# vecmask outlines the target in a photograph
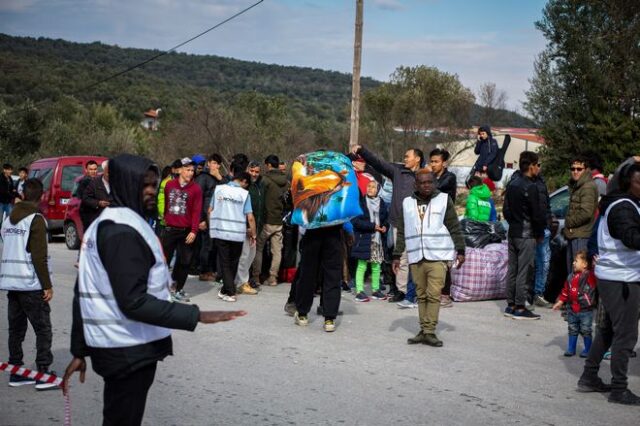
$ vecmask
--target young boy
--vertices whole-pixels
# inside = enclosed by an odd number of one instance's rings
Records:
[[[569,335],[568,339],[567,350],[564,354],[566,357],[575,356],[578,337],[578,333],[582,335],[584,343],[584,350],[580,353],[580,357],[584,358],[588,356],[592,341],[592,332],[594,296],[596,285],[596,277],[589,268],[588,256],[586,251],[582,250],[577,252],[573,262],[573,273],[570,274],[560,295],[557,301],[553,306],[553,310],[559,310],[564,304],[569,303],[567,310],[568,331]]]
[[[468,183],[470,191],[466,204],[465,217],[472,220],[485,222],[491,220],[492,216],[495,216],[495,208],[491,199],[491,192],[487,185],[483,183],[482,179],[477,176],[472,176]]]
[[[0,274],[0,290],[8,290],[9,352],[9,364],[23,365],[23,356],[22,345],[27,329],[27,322],[31,323],[36,335],[36,363],[38,371],[53,374],[48,370],[53,361],[53,356],[51,351],[52,335],[49,304],[53,295],[52,284],[48,268],[47,251],[47,235],[45,219],[38,212],[37,204],[43,192],[43,184],[34,178],[25,180],[24,189],[24,201],[17,204],[8,219],[3,222],[1,232],[4,243],[2,255],[2,268]],[[56,387],[55,385],[11,374],[8,384],[13,387],[35,383],[38,391]]]

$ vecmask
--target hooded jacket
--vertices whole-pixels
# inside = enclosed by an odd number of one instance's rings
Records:
[[[589,238],[591,234],[596,217],[599,195],[596,184],[592,180],[590,169],[585,169],[584,173],[577,181],[571,180],[569,186],[570,199],[567,214],[565,220],[565,227],[563,233],[566,239]]]
[[[129,226],[106,221],[99,225],[97,241],[98,251],[112,287],[114,296],[121,311],[132,320],[174,329],[192,330],[196,327],[199,316],[199,308],[194,305],[179,304],[157,299],[146,292],[149,272],[155,261],[153,253],[138,231]],[[78,295],[78,284],[77,280],[74,291],[71,353],[76,357],[91,356],[93,371],[106,378],[121,378],[172,354],[172,341],[170,336],[163,339],[132,347],[110,348],[92,348],[87,346],[84,339],[83,326]],[[124,154],[110,160],[110,181],[112,200],[111,208],[127,207],[142,216],[146,214],[143,203],[144,174],[150,169],[159,175],[157,167],[145,158]]]
[[[497,141],[493,138],[490,126],[481,126],[477,132],[484,131],[488,134],[488,138],[486,140],[478,139],[475,145],[474,152],[478,157],[473,169],[481,171],[485,167],[487,167],[492,164],[496,157],[499,149]]]
[[[415,172],[407,168],[402,164],[393,163],[387,162],[379,158],[362,146],[357,153],[374,169],[391,180],[393,184],[391,204],[389,211],[389,221],[393,226],[397,228],[402,220],[402,203],[405,198],[412,195],[415,188]]]
[[[282,225],[283,214],[284,208],[283,195],[288,188],[288,182],[285,173],[277,169],[273,169],[266,172],[263,176],[264,218],[264,223],[270,225]]]
[[[50,289],[52,284],[48,268],[48,260],[47,231],[45,219],[41,216],[36,216],[32,222],[30,229],[29,238],[26,249],[31,255],[33,264],[37,277],[41,284],[43,289]],[[15,205],[9,217],[10,223],[14,225],[34,213],[39,213],[39,209],[34,203],[23,201]]]
[[[471,188],[466,204],[465,217],[472,220],[481,221],[485,222],[490,220],[492,207],[491,200],[491,192],[487,185],[483,184]]]

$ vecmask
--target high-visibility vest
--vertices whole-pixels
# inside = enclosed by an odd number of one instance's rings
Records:
[[[122,313],[115,299],[109,278],[98,252],[97,234],[100,223],[107,221],[130,226],[140,234],[153,253],[155,262],[150,270],[147,285],[147,293],[161,300],[170,300],[169,289],[171,278],[159,240],[150,225],[138,214],[126,207],[105,208],[100,216],[92,223],[84,235],[79,262],[79,298],[85,339],[89,347],[108,348],[129,347],[163,339],[171,334],[169,329],[129,319]]]
[[[404,229],[405,243],[409,264],[417,263],[424,259],[431,261],[451,261],[455,259],[455,250],[454,243],[448,230],[444,223],[448,200],[448,194],[440,193],[430,201],[428,205],[418,206],[417,199],[413,196],[408,197],[403,200]]]
[[[17,224],[11,224],[9,218],[3,221],[1,229],[1,234],[3,242],[2,261],[0,268],[0,290],[17,291],[31,291],[42,290],[42,286],[36,274],[31,255],[27,250],[27,246],[29,239],[31,226],[33,221],[38,213],[34,213],[20,220]]]
[[[621,203],[626,202],[631,203],[637,210],[640,215],[640,207],[635,203],[628,199],[621,199],[614,202],[607,208],[605,213],[600,222],[598,233],[598,241],[599,257],[595,267],[596,278],[612,281],[635,282],[640,282],[640,251],[631,249],[624,245],[621,240],[613,238],[610,233],[607,220],[611,210],[615,206]]]
[[[244,212],[244,206],[249,194],[245,189],[227,184],[216,186],[213,196],[215,200],[213,209],[210,216],[210,237],[228,241],[244,242],[246,236],[247,224]]]

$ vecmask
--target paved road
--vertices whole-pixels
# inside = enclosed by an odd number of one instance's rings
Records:
[[[582,359],[563,357],[567,326],[555,312],[545,311],[541,321],[519,322],[501,317],[502,302],[463,303],[442,311],[439,335],[445,342],[443,349],[406,345],[405,340],[418,331],[416,310],[400,310],[387,302],[354,303],[352,297],[344,295],[341,307],[344,311],[335,334],[322,332],[322,319],[311,314],[309,328],[300,328],[282,311],[289,285],[265,289],[257,296],[241,296],[236,304],[228,304],[216,298],[217,287],[190,278],[185,288],[202,309],[246,309],[250,315],[223,325],[199,326],[194,333],[174,332],[174,355],[160,364],[146,409],[144,425],[363,425],[404,424],[455,425],[563,425],[569,422],[584,425],[638,425],[640,409],[608,404],[604,395],[575,393],[574,388],[583,363]],[[63,423],[63,403],[60,391],[38,392],[31,387],[11,388],[0,385],[0,425],[39,425]],[[54,369],[61,373],[70,359],[68,351],[72,289],[76,270],[72,267],[76,255],[59,242],[51,245],[54,273],[55,294],[52,303]],[[73,421],[78,425],[101,424],[102,380],[90,370],[85,385],[74,382],[71,390]],[[0,359],[7,359],[6,301],[0,303]],[[633,359],[630,366],[630,387],[640,393],[639,360]],[[32,364],[35,356],[33,333],[30,329],[24,346],[27,364]],[[8,382],[6,374],[0,380]]]

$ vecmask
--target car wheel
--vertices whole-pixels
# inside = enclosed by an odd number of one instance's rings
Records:
[[[68,222],[70,223],[65,224],[64,229],[65,242],[67,246],[70,250],[77,250],[80,246],[80,242],[76,225],[72,222]]]

